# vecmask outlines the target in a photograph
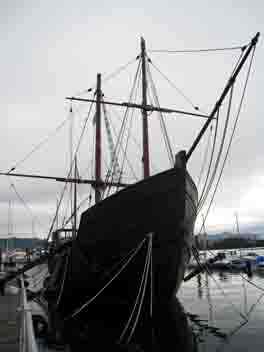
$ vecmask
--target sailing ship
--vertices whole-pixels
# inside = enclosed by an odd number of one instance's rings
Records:
[[[167,338],[162,322],[166,319],[174,321],[172,316],[175,312],[172,303],[184,277],[186,267],[191,255],[195,219],[197,214],[198,194],[196,186],[187,170],[187,162],[219,109],[251,51],[255,48],[259,34],[257,34],[244,51],[243,55],[210,115],[205,115],[164,108],[148,104],[147,95],[146,63],[147,59],[145,41],[141,37],[141,52],[139,56],[142,76],[142,103],[121,103],[105,101],[101,88],[101,75],[97,74],[96,99],[68,97],[71,102],[78,101],[96,103],[96,111],[94,121],[96,125],[95,157],[95,180],[86,180],[75,178],[48,178],[70,183],[87,183],[93,186],[95,193],[95,204],[82,213],[78,231],[75,218],[72,235],[62,243],[59,230],[53,233],[53,245],[48,255],[43,256],[17,272],[17,276],[35,265],[48,261],[50,275],[41,291],[48,303],[49,312],[50,330],[55,340],[69,344],[72,350],[83,350],[90,346],[99,350],[116,346],[137,346],[146,351],[153,350],[153,343],[162,346]],[[127,185],[119,180],[109,179],[103,180],[101,172],[101,110],[104,105],[112,105],[141,111],[143,131],[143,179],[133,184]],[[173,167],[157,174],[150,175],[148,124],[148,114],[154,111],[169,113],[173,112],[206,117],[206,122],[188,152],[180,151],[176,154]],[[104,189],[110,186],[119,190],[104,199]],[[27,176],[10,172],[9,176]],[[4,281],[14,278],[13,274]],[[30,177],[43,177],[31,175]]]

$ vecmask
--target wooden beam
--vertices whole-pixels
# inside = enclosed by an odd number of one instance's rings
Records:
[[[4,176],[21,177],[28,178],[43,179],[69,183],[86,184],[90,184],[94,187],[99,186],[104,187],[104,186],[125,187],[129,186],[130,184],[118,182],[110,182],[98,181],[86,179],[68,178],[60,177],[56,177],[40,175],[30,174],[10,173],[6,173],[0,172],[0,176]]]
[[[120,103],[108,101],[106,101],[105,100],[100,102],[100,104],[104,104],[109,105],[122,107],[129,108],[133,108],[140,109],[140,110],[144,109],[147,111],[156,111],[166,113],[174,113],[191,116],[194,117],[199,117],[208,119],[209,117],[208,115],[189,112],[182,110],[165,108],[161,107],[156,107],[151,105],[147,105],[143,106],[142,104],[131,103],[125,102]],[[96,103],[95,99],[84,98],[76,97],[71,96],[73,97],[66,97],[66,99],[71,101],[88,102]],[[150,116],[152,115],[147,115]]]

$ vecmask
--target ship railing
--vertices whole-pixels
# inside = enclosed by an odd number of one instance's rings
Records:
[[[33,326],[32,313],[30,305],[28,301],[27,302],[26,290],[23,277],[20,277],[21,288],[20,291],[20,298],[19,317],[20,322],[19,343],[19,352],[38,352],[38,349],[35,337]]]

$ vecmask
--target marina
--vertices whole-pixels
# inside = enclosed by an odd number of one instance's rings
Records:
[[[244,271],[218,270],[202,273],[182,285],[178,295],[179,302],[175,301],[175,308],[177,312],[176,319],[177,327],[169,321],[168,317],[161,317],[160,323],[165,327],[168,348],[181,346],[181,351],[201,351],[205,352],[236,351],[249,351],[253,348],[257,351],[262,351],[263,342],[262,331],[264,320],[264,310],[263,306],[264,292],[264,271],[255,270],[249,277]],[[23,296],[21,290],[14,283],[5,288],[5,295],[0,297],[1,326],[0,335],[0,343],[1,351],[12,352],[18,352],[22,331],[22,316],[21,301]],[[37,351],[48,352],[58,350],[53,347],[47,348],[40,337],[35,340]],[[39,318],[39,310],[31,306],[30,313]],[[254,252],[261,256],[264,252],[264,249],[254,248]],[[181,325],[184,320],[186,325]],[[68,351],[64,346],[63,350]],[[181,323],[177,322],[177,318]]]
[[[252,276],[248,277],[244,272],[234,271],[227,271],[217,270],[210,273],[204,273],[183,284],[179,293],[179,299],[184,307],[187,314],[190,313],[192,330],[197,334],[198,351],[214,352],[227,351],[263,351],[263,336],[264,310],[263,306],[264,292],[264,277],[263,272],[255,271]]]
[[[251,249],[235,249],[223,251],[217,250],[199,251],[199,258],[198,262],[194,256],[188,265],[188,269],[196,269],[204,265],[211,270],[234,271],[236,270],[244,272],[261,271],[263,270],[264,259],[263,255],[257,254],[262,252],[263,248],[259,247],[261,248],[257,248],[257,252]],[[221,257],[215,261],[211,260],[217,256]]]

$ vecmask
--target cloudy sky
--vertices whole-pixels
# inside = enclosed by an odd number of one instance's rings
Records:
[[[263,21],[264,6],[261,0],[220,1],[180,1],[176,0],[152,1],[104,1],[96,2],[88,0],[64,1],[53,0],[39,1],[8,0],[0,1],[1,7],[0,15],[1,21],[0,41],[1,45],[0,68],[1,121],[0,136],[0,171],[5,172],[16,166],[16,171],[54,176],[65,176],[69,167],[70,154],[69,139],[69,122],[29,157],[25,158],[31,150],[48,136],[52,136],[55,130],[69,115],[69,103],[64,100],[66,96],[77,94],[94,85],[97,72],[110,73],[122,65],[134,60],[139,53],[140,35],[145,37],[150,59],[188,98],[193,104],[185,99],[153,70],[153,77],[160,93],[160,105],[193,111],[191,104],[198,105],[202,111],[209,113],[238,57],[240,51],[232,51],[201,54],[169,54],[153,52],[160,49],[173,50],[232,47],[247,44],[258,31],[264,34]],[[263,40],[260,36],[255,56],[245,99],[230,155],[210,213],[207,219],[206,226],[209,231],[233,230],[237,212],[241,228],[261,231],[264,226],[263,216],[264,180],[263,134],[264,130],[263,98],[264,76],[262,67],[264,60]],[[63,185],[48,181],[39,181],[0,177],[0,237],[10,233],[20,235],[35,235],[43,236],[47,233]],[[174,153],[181,149],[188,149],[202,125],[202,120],[171,116],[166,121]],[[104,85],[104,94],[109,99],[127,100],[137,62],[128,67],[128,74],[122,73],[116,87],[112,81]],[[158,133],[158,125],[154,123],[154,131],[150,132],[152,169],[152,173],[168,167],[168,161],[163,155]],[[209,137],[205,139],[190,162],[188,168],[194,179],[198,180],[206,144]],[[73,108],[75,116],[73,142],[75,146],[86,116],[87,106],[74,104]],[[91,174],[89,161],[91,152],[81,154],[79,170],[84,170],[83,178]],[[233,110],[235,114],[246,72],[246,67],[235,89]],[[91,148],[92,133],[87,132],[87,141],[82,150]],[[141,155],[133,146],[131,156],[140,162]],[[80,186],[79,192],[80,198],[89,193],[89,189]],[[139,131],[135,124],[134,130],[137,140],[141,143]],[[200,223],[198,218],[197,229]]]

